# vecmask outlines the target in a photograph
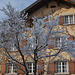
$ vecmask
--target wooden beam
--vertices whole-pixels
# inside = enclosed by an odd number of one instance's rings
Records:
[[[44,0],[44,2],[47,8],[48,8],[48,1],[46,0]]]
[[[58,6],[60,6],[60,4],[59,0],[55,0]]]

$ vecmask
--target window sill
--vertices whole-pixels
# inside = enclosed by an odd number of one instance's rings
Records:
[[[34,75],[34,73],[29,73],[29,75]],[[38,73],[36,74],[38,75]]]
[[[17,73],[7,73],[4,75],[17,75]]]
[[[59,47],[54,47],[56,48],[52,48],[57,50],[61,48]]]
[[[31,74],[35,74],[33,73],[28,73]]]
[[[69,75],[69,73],[67,72],[65,73],[56,73],[53,75]]]
[[[75,23],[69,23],[71,24],[68,23],[66,24],[62,24],[65,25],[74,25]]]
[[[19,50],[8,50],[8,52],[17,52]]]

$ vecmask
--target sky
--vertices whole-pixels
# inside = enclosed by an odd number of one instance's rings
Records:
[[[20,11],[21,11],[27,7],[31,4],[37,0],[0,0],[0,9],[4,7],[9,3],[16,9]],[[2,11],[0,11],[0,20],[4,19],[6,17]]]

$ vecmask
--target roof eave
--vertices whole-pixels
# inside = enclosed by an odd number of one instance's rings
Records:
[[[37,0],[39,1],[36,1],[26,8],[23,10],[25,11],[29,10],[31,8],[41,1],[42,0]]]

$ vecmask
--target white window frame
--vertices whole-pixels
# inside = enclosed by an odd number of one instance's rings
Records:
[[[6,63],[8,64],[6,68],[7,68],[8,71],[6,72],[9,74],[15,74],[17,72],[14,72],[14,63]],[[8,72],[9,70],[9,64],[11,64],[11,70],[10,71],[12,72]],[[15,70],[16,70],[16,69],[15,68]]]
[[[75,24],[74,21],[74,14],[66,14],[68,15],[64,15],[63,18],[64,16],[63,20],[64,18],[64,25],[71,24]],[[73,17],[73,23],[70,23],[70,16],[72,15]],[[65,17],[66,16],[68,16],[68,23],[65,23]]]
[[[27,67],[29,63],[31,64],[30,68],[31,66],[31,72],[29,72],[29,74],[33,74],[34,72],[33,73],[34,69],[32,68],[36,65],[32,65],[35,63],[33,62],[27,62]]]
[[[54,48],[56,48],[58,49],[62,47],[62,38],[64,37],[59,37],[61,36],[57,37],[54,37]],[[57,44],[57,39],[60,38],[58,45],[59,44],[61,44],[57,47],[57,46],[56,42]]]
[[[69,70],[68,63],[67,61],[59,61],[55,62],[55,75],[60,74],[58,75],[65,74],[69,74]],[[67,72],[63,72],[63,64],[61,63],[66,62],[66,66],[67,68],[66,67]],[[57,65],[58,67],[57,63],[60,63],[62,65],[59,65],[61,69],[60,68],[60,72],[57,72],[57,68],[58,70]]]

